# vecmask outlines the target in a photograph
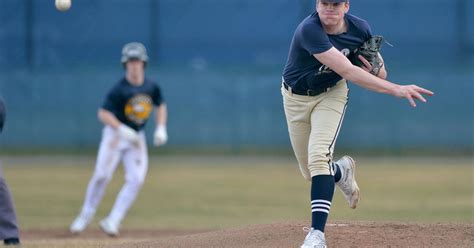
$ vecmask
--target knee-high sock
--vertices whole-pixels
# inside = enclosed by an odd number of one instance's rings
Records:
[[[312,221],[312,227],[317,230],[323,232],[326,224],[329,213],[334,192],[335,183],[334,176],[330,175],[320,175],[312,177],[311,194]]]

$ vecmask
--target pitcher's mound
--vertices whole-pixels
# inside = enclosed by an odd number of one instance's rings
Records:
[[[431,224],[384,222],[333,222],[326,227],[326,239],[329,247],[448,247],[474,247],[474,224]],[[195,234],[158,239],[154,241],[149,241],[123,244],[115,247],[142,247],[205,248],[217,247],[236,248],[273,248],[277,247],[286,248],[299,247],[302,243],[306,234],[301,228],[309,224],[301,221],[289,222],[260,225]]]

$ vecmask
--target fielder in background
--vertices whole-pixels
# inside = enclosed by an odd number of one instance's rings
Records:
[[[168,138],[166,129],[167,109],[162,97],[160,89],[155,83],[145,78],[145,70],[148,59],[146,49],[143,44],[136,42],[126,44],[123,48],[121,61],[127,73],[109,92],[102,107],[98,111],[98,118],[104,125],[94,173],[89,183],[81,212],[70,227],[70,231],[75,234],[82,232],[91,221],[102,198],[107,185],[111,179],[118,164],[122,159],[125,173],[125,183],[122,188],[109,215],[99,223],[101,229],[110,236],[118,236],[120,225],[130,207],[134,201],[144,181],[147,172],[148,162],[147,148],[145,134],[143,129],[155,106],[156,106],[156,128],[154,134],[154,145],[159,146],[165,144]]]
[[[291,143],[303,177],[311,182],[311,202],[312,224],[301,248],[320,248],[327,247],[324,234],[324,230],[331,206],[335,185],[339,186],[351,208],[356,208],[360,195],[359,188],[355,179],[355,162],[351,157],[345,156],[334,163],[332,157],[337,136],[341,127],[348,100],[348,91],[346,80],[373,91],[407,99],[414,108],[416,99],[426,102],[422,94],[433,95],[431,91],[422,88],[415,85],[399,85],[385,80],[387,73],[383,64],[372,65],[362,57],[356,58],[362,61],[362,67],[354,66],[348,58],[354,57],[355,51],[364,43],[372,37],[371,29],[366,21],[347,13],[349,9],[349,0],[316,0],[316,11],[301,22],[295,31],[289,51],[288,59],[283,74],[283,80],[281,90],[283,97],[283,102]],[[373,70],[372,66],[377,66],[381,69]],[[376,61],[384,62],[379,53],[380,58]]]
[[[1,166],[0,164],[0,239],[4,240],[5,245],[20,245],[19,232],[15,210],[11,194],[7,185],[4,178]],[[4,124],[6,117],[6,110],[4,102],[2,98],[0,98],[0,133],[3,129]]]

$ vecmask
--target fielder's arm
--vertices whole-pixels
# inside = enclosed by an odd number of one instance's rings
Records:
[[[154,141],[153,141],[155,146],[159,146],[163,145],[167,142],[168,138],[166,125],[167,119],[167,107],[165,103],[161,103],[156,109],[156,128],[154,134]]]
[[[415,85],[399,85],[375,76],[367,72],[363,69],[354,65],[339,51],[334,47],[325,52],[312,55],[319,61],[330,68],[344,78],[365,88],[377,92],[392,95],[397,97],[406,98],[410,102],[411,106],[416,107],[415,98],[426,103],[426,99],[421,95],[424,94],[431,96],[435,93]]]
[[[164,102],[157,107],[156,108],[156,112],[155,121],[156,125],[162,125],[166,126],[167,120],[167,106]]]
[[[102,108],[101,107],[98,111],[98,119],[105,125],[107,125],[113,127],[114,129],[118,129],[121,124],[122,124],[116,117],[113,113],[109,111]]]
[[[119,136],[136,144],[138,144],[139,140],[139,136],[137,132],[135,130],[120,122],[113,113],[107,110],[100,108],[98,111],[98,117],[101,122],[105,125],[106,125],[110,126],[116,130]]]

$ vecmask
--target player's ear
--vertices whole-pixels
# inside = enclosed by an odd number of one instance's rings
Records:
[[[350,8],[350,4],[349,0],[348,0],[344,3],[345,5],[345,13],[347,14]]]

